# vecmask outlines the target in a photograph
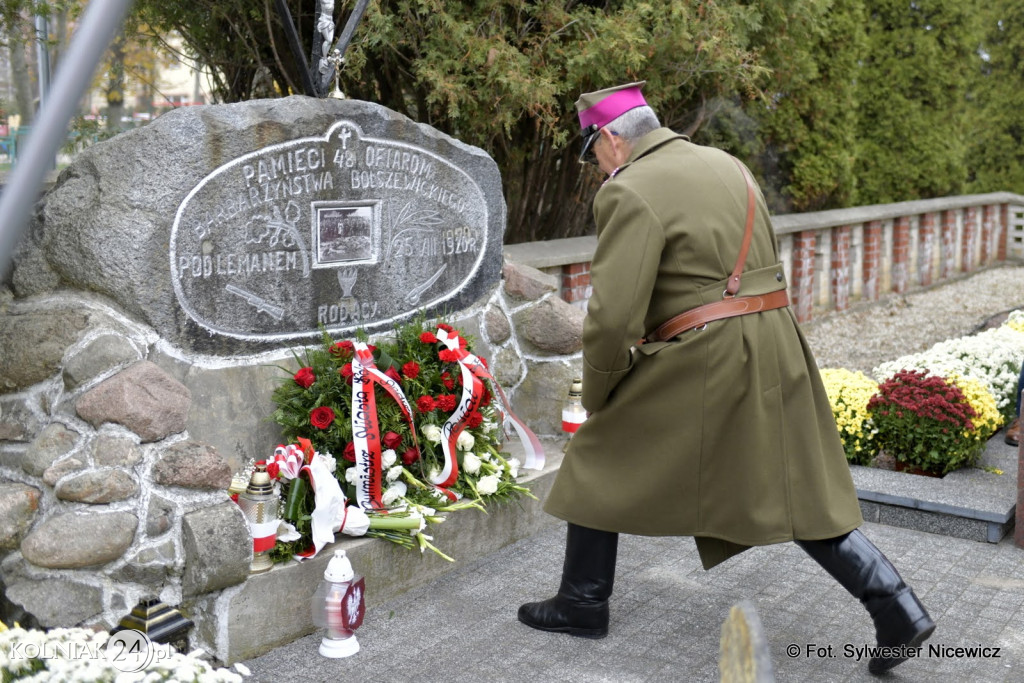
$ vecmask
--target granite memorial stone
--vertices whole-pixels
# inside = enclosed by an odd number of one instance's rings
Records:
[[[371,102],[296,97],[174,110],[147,125],[85,150],[61,176],[46,198],[36,226],[17,259],[13,281],[18,296],[47,293],[69,283],[108,296],[155,328],[159,335],[184,351],[228,356],[315,342],[323,330],[340,337],[360,329],[380,333],[424,311],[427,315],[464,310],[488,295],[500,278],[505,209],[498,167],[486,153]]]

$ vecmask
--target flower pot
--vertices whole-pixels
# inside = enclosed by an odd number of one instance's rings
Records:
[[[945,475],[923,469],[897,459],[894,464],[894,471],[911,474],[936,478],[941,478]]]

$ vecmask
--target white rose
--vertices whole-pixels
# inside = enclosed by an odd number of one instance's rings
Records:
[[[390,506],[407,493],[407,487],[404,482],[395,482],[382,494],[382,503],[386,506]]]
[[[441,440],[441,430],[437,425],[427,424],[422,427],[421,431],[424,437],[430,442],[435,444],[439,444]]]
[[[475,438],[467,431],[463,431],[459,436],[457,440],[457,449],[465,451],[470,451],[473,447],[475,443]]]
[[[481,461],[477,456],[472,453],[466,453],[463,458],[463,467],[467,474],[476,474],[480,471]]]
[[[397,460],[397,456],[396,452],[392,449],[387,449],[382,452],[382,463],[384,468],[390,468],[395,464]]]
[[[401,475],[403,467],[399,466],[395,466],[390,468],[387,472],[386,477],[387,481],[391,482],[397,480]]]
[[[498,488],[498,482],[499,480],[497,475],[492,474],[481,478],[477,483],[477,491],[482,495],[490,495],[495,493]]]

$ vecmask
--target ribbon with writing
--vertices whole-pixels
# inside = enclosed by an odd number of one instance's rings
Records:
[[[544,450],[538,438],[519,417],[512,412],[506,397],[500,386],[494,379],[481,359],[462,348],[457,334],[450,335],[443,329],[438,329],[436,336],[459,365],[462,378],[463,392],[457,408],[442,428],[442,448],[445,458],[445,467],[432,483],[439,486],[450,486],[458,476],[457,461],[454,455],[459,434],[465,429],[465,423],[469,414],[478,407],[484,395],[484,380],[490,382],[499,399],[499,409],[506,417],[518,434],[524,446],[526,460],[524,468],[543,470],[545,459]]]
[[[364,342],[354,342],[355,358],[352,364],[353,374],[352,431],[355,454],[356,480],[356,502],[362,509],[381,509],[385,507],[382,502],[382,481],[381,440],[374,388],[374,384],[380,385],[398,404],[409,426],[414,446],[418,447],[412,416],[413,411],[399,384],[376,368],[371,351]]]

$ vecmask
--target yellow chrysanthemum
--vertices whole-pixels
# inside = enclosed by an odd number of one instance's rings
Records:
[[[847,459],[855,464],[865,464],[873,458],[877,451],[877,447],[874,443],[875,430],[867,409],[868,400],[877,392],[877,383],[861,372],[856,372],[840,368],[834,369],[827,368],[821,371],[822,378],[843,444]]]
[[[1021,333],[1024,333],[1024,311],[1018,310],[1012,312],[1009,316],[1005,324],[1009,328]]]
[[[952,374],[947,380],[959,388],[977,415],[973,419],[974,429],[973,433],[967,432],[965,436],[981,441],[985,441],[1002,426],[1003,418],[997,406],[996,399],[984,384],[976,380]]]

